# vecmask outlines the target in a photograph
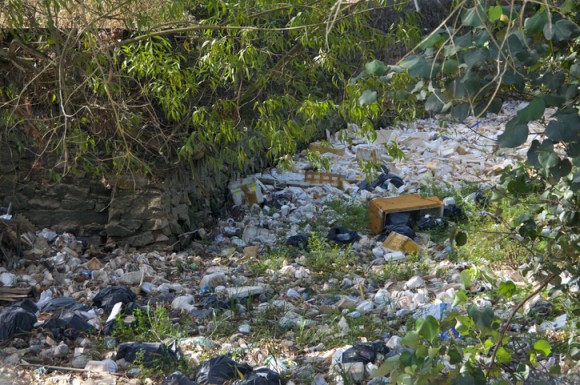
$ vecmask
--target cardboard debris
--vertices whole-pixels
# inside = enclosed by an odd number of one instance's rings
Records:
[[[28,298],[33,297],[33,292],[31,287],[0,287],[0,301],[11,302],[22,300]]]
[[[321,172],[309,170],[305,172],[305,182],[316,185],[321,184],[328,184],[335,187],[339,188],[343,188],[343,185],[346,180],[345,176],[340,174],[328,173]]]
[[[414,220],[417,220],[428,214],[434,216],[442,216],[444,204],[438,197],[433,197],[423,198],[419,195],[413,194],[389,198],[377,198],[372,200],[369,205],[369,212],[370,220],[369,227],[374,234],[378,234],[384,229],[388,216],[395,213],[410,212]]]
[[[322,154],[323,153],[331,153],[340,156],[344,156],[346,152],[346,148],[343,146],[332,146],[334,145],[318,142],[314,142],[309,145],[309,150],[312,151],[317,151]]]
[[[383,152],[380,150],[376,148],[362,147],[356,149],[356,160],[361,161],[379,161]]]
[[[388,236],[383,243],[383,246],[391,250],[399,251],[409,253],[418,252],[422,250],[421,247],[410,238],[406,236],[399,234],[395,232],[391,232]]]
[[[261,187],[258,181],[255,176],[250,176],[252,177],[247,177],[240,180],[234,181],[229,184],[229,189],[233,199],[235,205],[240,205],[246,202],[248,205],[259,204],[263,203],[264,199]]]

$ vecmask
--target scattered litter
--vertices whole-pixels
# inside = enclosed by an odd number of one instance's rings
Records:
[[[0,309],[0,341],[5,341],[12,337],[16,334],[22,332],[30,332],[37,321],[37,319],[34,313],[36,306],[30,301],[28,300],[23,302],[25,303],[16,304]]]
[[[130,363],[134,363],[136,360],[141,365],[148,368],[160,365],[164,363],[176,362],[178,359],[177,347],[173,346],[169,348],[164,343],[126,342],[119,345],[116,356],[117,361],[123,359]]]
[[[165,378],[161,385],[198,385],[198,384],[190,379],[182,373],[180,372],[175,372]]]
[[[389,224],[388,218],[391,214],[404,213],[410,213],[413,218],[422,218],[427,214],[440,216],[443,215],[443,203],[439,198],[435,197],[423,198],[418,195],[404,195],[399,197],[387,198],[375,198],[369,203],[370,228],[374,234],[378,234],[384,229],[385,225]]]
[[[337,226],[330,229],[327,235],[327,239],[338,244],[343,245],[351,244],[361,239],[360,235],[355,231],[341,226]]]
[[[299,234],[288,237],[286,243],[289,247],[290,246],[298,247],[306,250],[308,247],[309,240],[311,236],[310,234]]]
[[[226,356],[220,356],[208,360],[201,363],[198,368],[195,377],[195,381],[200,385],[222,385],[230,381],[243,378],[248,373],[252,372],[253,368],[249,365],[244,363],[239,363]]]
[[[121,286],[113,286],[102,289],[94,298],[92,305],[96,307],[101,308],[107,313],[111,311],[113,307],[116,303],[121,302],[124,304],[128,304],[135,301],[136,295],[129,288]]]
[[[405,224],[399,224],[397,225],[386,225],[376,239],[381,242],[382,242],[393,232],[398,234],[403,235],[413,240],[416,236],[415,232],[412,228]]]
[[[391,231],[383,243],[383,246],[388,249],[396,251],[400,251],[408,253],[421,252],[422,248],[410,238],[406,236]]]
[[[259,181],[253,176],[249,176],[251,177],[244,178],[240,180],[234,181],[229,184],[229,190],[235,205],[241,205],[245,203],[251,206],[254,204],[260,204],[264,202],[264,198],[262,192],[262,188]]]

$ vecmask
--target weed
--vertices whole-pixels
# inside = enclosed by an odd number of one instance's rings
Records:
[[[327,278],[335,274],[340,274],[340,272],[346,272],[350,270],[350,266],[354,259],[354,254],[350,246],[342,247],[335,244],[327,244],[326,239],[313,232],[309,240],[309,250],[305,255],[306,259],[305,262],[307,267],[315,272],[320,273],[323,278]]]

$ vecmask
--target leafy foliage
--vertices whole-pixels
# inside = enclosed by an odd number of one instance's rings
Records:
[[[16,70],[16,76],[7,77],[0,85],[0,98],[3,106],[1,120],[6,129],[2,137],[44,156],[45,167],[55,170],[55,175],[78,171],[105,172],[141,169],[149,172],[153,164],[174,164],[178,162],[208,162],[221,171],[243,172],[265,163],[278,162],[328,129],[336,130],[344,124],[339,105],[343,97],[345,84],[355,70],[404,33],[396,28],[392,32],[374,27],[373,12],[384,9],[400,9],[406,1],[372,1],[337,3],[333,0],[297,0],[287,3],[265,0],[240,1],[236,0],[154,2],[146,7],[134,0],[121,3],[111,0],[96,3],[95,7],[82,7],[72,0],[50,0],[36,4],[25,0],[8,0],[0,13],[0,18],[9,30],[6,41],[16,53],[1,70],[6,74]]]
[[[378,116],[386,105],[394,104],[415,106],[422,105],[425,113],[445,113],[462,122],[471,114],[475,119],[489,112],[499,113],[505,98],[514,96],[530,100],[505,126],[504,132],[497,137],[498,148],[510,148],[528,145],[527,162],[511,166],[504,170],[493,197],[497,200],[507,198],[515,204],[522,199],[533,200],[532,213],[514,219],[513,227],[523,240],[545,240],[549,246],[536,250],[539,271],[569,271],[578,277],[580,252],[578,226],[580,215],[578,207],[580,122],[579,110],[580,60],[577,56],[580,39],[580,8],[576,2],[566,1],[560,7],[526,2],[514,2],[511,7],[478,0],[458,3],[447,23],[431,33],[406,57],[397,65],[389,66],[375,60],[366,64],[364,75],[357,79],[356,86],[360,93],[359,103],[367,108],[365,117]],[[463,233],[459,233],[456,242],[461,245],[468,241]],[[530,133],[530,123],[543,127],[540,132]],[[410,111],[421,111],[411,106]]]

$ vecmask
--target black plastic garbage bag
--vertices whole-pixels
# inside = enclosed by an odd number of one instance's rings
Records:
[[[445,205],[444,207],[444,211],[443,216],[452,220],[460,220],[465,218],[465,214],[463,209],[459,206],[455,204],[451,204],[449,205]]]
[[[194,381],[190,379],[182,373],[178,371],[177,371],[165,378],[161,385],[196,385],[198,384]]]
[[[80,333],[85,333],[93,329],[92,325],[88,323],[86,319],[80,315],[71,312],[61,313],[58,317],[52,318],[46,321],[41,327],[50,331],[55,339],[60,340],[65,338],[75,339],[79,337]]]
[[[397,189],[405,184],[403,180],[398,176],[389,172],[387,167],[383,167],[384,172],[379,175],[377,179],[376,179],[371,182],[367,182],[366,180],[359,182],[357,186],[362,190],[366,190],[372,192],[375,188],[379,186],[384,189],[387,189],[389,183],[393,184]]]
[[[361,239],[360,235],[356,231],[340,226],[335,227],[331,228],[327,235],[327,239],[341,245],[351,244]]]
[[[445,228],[449,223],[442,217],[426,215],[426,216],[417,222],[417,229],[420,231],[432,229],[438,229]]]
[[[202,385],[222,385],[226,382],[237,379],[241,379],[248,373],[252,372],[253,368],[249,365],[244,363],[239,363],[226,356],[219,356],[206,361],[199,365],[195,378],[196,382]]]
[[[399,225],[390,225],[386,226],[382,231],[376,238],[377,241],[383,242],[388,236],[392,232],[394,232],[408,237],[415,240],[416,234],[412,228],[405,224]]]
[[[478,191],[473,193],[466,197],[465,201],[475,203],[476,206],[480,208],[485,208],[487,207],[489,203],[489,199],[482,194],[482,193]]]
[[[300,233],[302,234],[299,234],[288,237],[286,243],[288,246],[292,246],[304,249],[307,249],[308,247],[309,240],[311,236],[310,234]]]
[[[129,288],[121,286],[113,286],[101,290],[93,299],[93,306],[104,309],[106,313],[110,312],[115,304],[122,301],[125,305],[135,301],[136,296]]]
[[[128,362],[132,363],[138,360],[139,363],[145,367],[151,367],[168,363],[175,362],[178,360],[177,352],[176,348],[168,348],[165,344],[161,343],[126,342],[119,345],[116,357],[117,360],[124,359]]]
[[[392,213],[387,216],[386,219],[385,225],[404,225],[411,226],[412,224],[411,213],[409,212],[399,212],[395,213]]]
[[[377,359],[379,354],[384,355],[389,352],[389,348],[381,341],[373,342],[359,343],[348,349],[343,352],[342,357],[342,363],[350,363],[361,362],[365,364],[371,363],[375,363]]]
[[[397,189],[405,184],[403,180],[398,176],[394,174],[390,173],[387,174],[383,174],[381,175],[384,180],[380,185],[381,188],[386,189],[388,188],[388,183],[393,184]]]
[[[6,341],[14,335],[20,332],[28,332],[32,330],[37,320],[36,315],[21,304],[17,305],[13,305],[3,309],[0,312],[0,341]]]
[[[267,368],[258,368],[244,377],[243,379],[239,380],[233,382],[232,385],[283,385],[284,382],[278,373]]]
[[[57,313],[65,311],[73,311],[77,310],[84,311],[90,310],[90,308],[86,305],[78,303],[74,298],[64,296],[60,297],[53,298],[49,300],[40,306],[39,311],[43,313]]]

